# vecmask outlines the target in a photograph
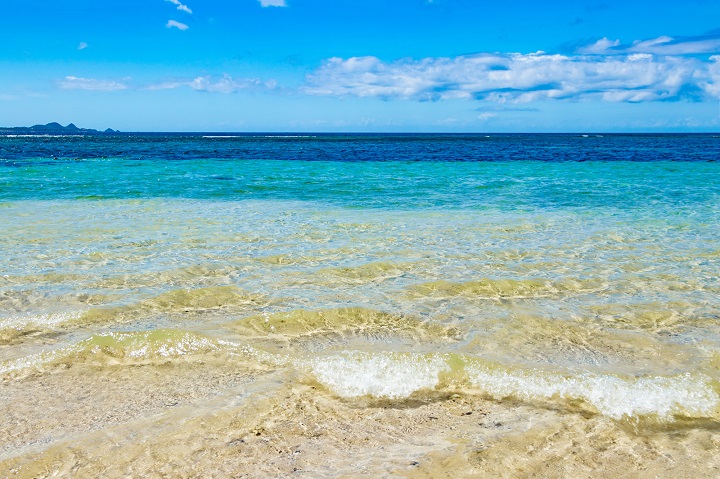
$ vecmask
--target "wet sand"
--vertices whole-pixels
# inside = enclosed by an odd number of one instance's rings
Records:
[[[392,478],[573,477],[711,478],[720,475],[720,431],[714,421],[661,422],[611,419],[579,407],[513,400],[497,401],[481,394],[426,390],[401,400],[338,398],[306,374],[254,365],[243,373],[227,371],[222,358],[193,361],[117,367],[85,365],[59,366],[49,374],[37,374],[1,384],[4,398],[13,397],[13,405],[3,401],[0,436],[4,438],[0,458],[0,468],[7,477],[25,478],[48,477],[201,477],[234,478],[301,477],[334,478],[384,477]]]

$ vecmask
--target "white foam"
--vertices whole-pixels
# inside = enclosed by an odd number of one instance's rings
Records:
[[[618,376],[594,374],[565,375],[532,370],[520,371],[493,369],[478,365],[467,365],[466,369],[473,384],[498,399],[512,396],[523,399],[546,399],[557,397],[568,399],[580,399],[593,406],[600,413],[616,419],[635,416],[654,415],[666,419],[679,414],[695,417],[709,417],[720,405],[720,398],[711,385],[711,378],[701,374],[683,374],[672,376],[647,376],[624,378]]]
[[[404,398],[419,390],[432,388],[437,385],[440,373],[450,369],[444,358],[437,356],[426,356],[415,354],[349,352],[313,360],[309,364],[317,380],[337,394],[344,397],[374,396],[380,398]]]
[[[671,376],[652,376],[626,377],[610,374],[583,373],[579,374],[550,372],[533,369],[514,369],[463,360],[470,383],[497,399],[512,397],[525,400],[552,399],[581,400],[602,414],[615,419],[642,416],[656,416],[662,419],[669,419],[676,415],[695,417],[713,417],[720,407],[720,398],[713,388],[709,377],[702,374],[682,374]],[[446,355],[348,352],[312,360],[307,363],[318,381],[340,396],[347,397],[370,396],[395,399],[406,398],[418,390],[437,388],[440,373],[451,371]]]

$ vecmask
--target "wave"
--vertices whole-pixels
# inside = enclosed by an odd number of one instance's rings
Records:
[[[238,273],[237,269],[229,266],[205,265],[201,264],[158,272],[138,274],[129,274],[104,278],[92,284],[92,288],[113,289],[118,289],[150,287],[161,285],[202,285],[207,282],[227,280]]]
[[[267,300],[262,296],[248,293],[235,286],[216,286],[204,288],[172,290],[130,305],[111,307],[95,308],[85,311],[74,322],[83,324],[122,322],[160,313],[171,314],[198,314],[220,310],[229,310],[245,311],[267,304]]]
[[[80,317],[81,313],[76,311],[63,312],[21,316],[18,316],[0,319],[0,345],[5,345],[17,343],[29,337],[52,334],[52,328],[56,326],[76,320]]]
[[[413,295],[435,297],[449,297],[460,296],[490,298],[527,298],[550,297],[601,291],[607,288],[607,283],[599,279],[574,279],[570,278],[556,281],[544,279],[496,279],[484,278],[479,280],[459,283],[442,280],[412,286],[408,289]]]
[[[58,334],[71,328],[105,324],[120,324],[158,315],[168,315],[184,317],[217,313],[248,314],[270,303],[265,296],[249,293],[235,286],[213,286],[204,288],[172,290],[131,304],[111,306],[99,306],[86,309],[34,314],[23,313],[0,319],[0,345],[13,344],[34,336]],[[73,303],[66,301],[60,304],[63,308],[72,307],[74,303],[84,306],[100,303],[111,300],[112,296],[102,295],[72,295],[65,299],[72,299]],[[40,304],[47,299],[40,295],[29,299],[22,293],[18,298],[8,296],[10,303],[32,301]]]
[[[471,383],[496,399],[511,397],[529,400],[538,400],[558,398],[569,400],[580,400],[591,406],[600,413],[615,419],[640,416],[655,416],[666,420],[673,416],[708,417],[716,415],[720,406],[720,397],[713,387],[711,378],[705,375],[687,373],[670,376],[653,375],[634,377],[625,377],[609,374],[566,374],[545,372],[538,370],[515,370],[507,368],[499,368],[477,363],[465,367]]]
[[[441,353],[347,351],[308,357],[304,355],[273,354],[251,346],[186,330],[161,329],[150,331],[115,333],[96,335],[70,346],[0,363],[0,377],[18,377],[80,366],[105,369],[115,367],[160,366],[176,363],[216,364],[234,371],[239,367],[262,369],[282,367],[301,370],[310,375],[322,387],[342,398],[356,398],[367,397],[400,401],[415,397],[455,394],[486,395],[498,401],[510,400],[552,404],[574,410],[579,408],[617,420],[645,417],[668,421],[678,418],[717,418],[720,414],[720,396],[712,377],[700,372],[673,374],[647,374],[641,375],[561,371],[556,369],[523,367],[491,362],[475,356]]]
[[[356,351],[308,360],[307,365],[318,382],[339,396],[349,398],[368,396],[401,400],[424,390],[452,392],[462,390],[486,394],[497,400],[509,398],[530,401],[545,401],[549,400],[573,403],[580,402],[593,411],[617,420],[630,417],[651,416],[667,421],[676,416],[693,417],[715,417],[720,409],[720,398],[710,377],[699,373],[688,373],[665,376],[660,375],[626,376],[612,374],[564,373],[534,368],[517,368],[490,363],[477,358],[448,354],[382,353],[369,353]]]
[[[680,300],[681,301],[655,302],[640,302],[628,304],[620,303],[612,303],[588,306],[587,309],[593,316],[614,328],[647,331],[666,334],[673,334],[699,327],[716,327],[718,323],[718,316],[715,310],[699,304]]]
[[[590,368],[594,371],[605,370],[643,373],[656,372],[685,372],[687,364],[692,364],[698,355],[694,347],[669,340],[643,330],[621,329],[594,319],[575,316],[569,318],[547,317],[517,310],[506,317],[482,320],[482,328],[473,329],[473,337],[460,347],[463,352],[504,363],[542,365],[560,365]]]
[[[331,267],[320,269],[316,274],[327,276],[334,282],[340,281],[348,283],[357,283],[380,282],[385,280],[399,277],[411,270],[413,265],[409,263],[379,262],[373,262],[357,266],[349,267]]]
[[[459,330],[439,324],[423,322],[415,318],[361,307],[349,307],[311,311],[299,309],[280,313],[257,315],[241,319],[227,324],[231,328],[253,334],[259,333],[264,336],[269,334],[290,337],[307,336],[323,334],[341,335],[348,334],[363,334],[373,336],[409,336],[423,341],[459,339],[462,335]]]
[[[405,353],[382,353],[348,352],[333,356],[318,358],[307,363],[316,379],[339,396],[346,397],[354,397],[371,396],[379,398],[399,399],[406,398],[419,391],[433,389],[438,385],[440,373],[451,371],[445,357],[438,355],[425,355]]]
[[[256,260],[267,264],[276,265],[291,265],[300,263],[306,261],[301,257],[296,257],[291,255],[285,254],[276,254],[278,255],[273,255],[256,258]]]
[[[0,276],[0,284],[6,283],[11,284],[19,284],[21,285],[30,283],[49,284],[59,284],[79,281],[85,278],[83,275],[70,273],[61,273],[54,272],[50,273],[46,273],[29,275],[12,276],[14,275],[6,275]]]
[[[176,360],[187,361],[191,359],[204,363],[216,356],[223,362],[231,358],[243,358],[259,362],[272,363],[278,362],[270,355],[247,346],[185,330],[171,329],[158,329],[150,331],[130,332],[120,332],[96,335],[73,345],[0,363],[0,374],[4,375],[26,369],[45,370],[82,364],[102,367],[116,365],[131,366],[161,364]]]

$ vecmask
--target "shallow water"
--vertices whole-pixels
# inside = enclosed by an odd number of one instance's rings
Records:
[[[0,418],[0,467],[10,477],[164,477],[354,477],[368,474],[374,477],[593,477],[595,470],[614,477],[717,477],[720,413],[720,242],[720,168],[717,137],[697,135],[583,137],[579,135],[434,136],[310,135],[306,137],[129,135],[116,137],[40,138],[0,137]]]

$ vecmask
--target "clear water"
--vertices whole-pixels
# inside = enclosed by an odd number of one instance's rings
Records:
[[[720,418],[720,317],[720,138],[710,135],[448,135],[236,135],[125,135],[73,137],[0,137],[0,359],[7,438],[0,460],[33,478],[33,465],[57,472],[104,462],[121,469],[137,462],[137,456],[50,460],[59,448],[81,448],[89,433],[120,427],[159,427],[154,415],[172,410],[176,421],[190,421],[199,413],[178,410],[176,404],[194,404],[213,417],[233,404],[248,407],[247,391],[273,398],[312,384],[310,396],[373,411],[379,400],[409,408],[416,401],[457,400],[575,414],[617,424],[651,421],[672,429],[705,431]],[[123,441],[128,452],[144,437],[171,439],[188,431],[159,429]],[[38,408],[69,419],[36,427]],[[133,391],[134,398],[95,389],[108,381]],[[351,413],[336,411],[316,420],[321,425]],[[96,419],[117,410],[129,411],[119,419]],[[67,406],[76,400],[85,405],[70,413]],[[363,417],[344,419],[365,428]]]

